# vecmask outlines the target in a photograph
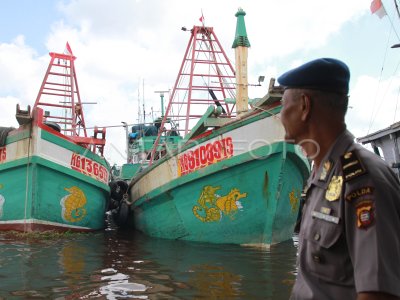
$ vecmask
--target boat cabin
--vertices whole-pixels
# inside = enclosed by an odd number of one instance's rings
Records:
[[[393,169],[400,179],[400,171],[399,173],[400,165],[400,155],[399,151],[400,135],[400,122],[398,122],[393,124],[387,128],[375,132],[363,137],[357,138],[357,142],[364,144],[370,144],[374,152],[378,155],[384,158]]]

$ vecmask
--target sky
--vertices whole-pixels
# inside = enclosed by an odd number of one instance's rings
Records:
[[[199,19],[203,13],[205,26],[212,26],[227,55],[234,64],[234,51],[231,47],[235,36],[236,24],[235,14],[240,6],[246,13],[245,20],[248,37],[251,44],[248,54],[248,66],[249,82],[256,83],[259,75],[265,76],[266,80],[261,87],[251,88],[249,97],[262,97],[267,93],[269,78],[275,78],[286,71],[310,60],[322,57],[332,57],[344,61],[351,69],[350,94],[350,108],[346,117],[349,130],[358,138],[400,121],[399,94],[400,80],[399,76],[400,48],[390,48],[400,42],[400,21],[393,0],[382,0],[387,15],[381,18],[370,12],[371,0],[338,0],[332,1],[310,0],[262,0],[205,0],[201,1],[181,0],[39,0],[0,0],[0,127],[18,126],[15,116],[16,103],[23,108],[34,103],[50,60],[49,52],[63,53],[67,41],[77,58],[75,63],[81,99],[85,102],[94,102],[98,104],[85,106],[85,119],[87,127],[107,126],[105,157],[112,164],[125,163],[125,130],[120,122],[131,124],[138,122],[138,104],[144,105],[147,112],[153,110],[156,117],[160,112],[160,97],[155,91],[172,90],[190,37],[189,33],[181,30],[182,25],[188,28],[201,24]]]

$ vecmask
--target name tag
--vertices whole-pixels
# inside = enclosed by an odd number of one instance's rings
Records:
[[[333,223],[338,224],[339,222],[339,218],[334,216],[328,215],[320,212],[314,211],[313,210],[311,216],[322,220],[324,220]]]

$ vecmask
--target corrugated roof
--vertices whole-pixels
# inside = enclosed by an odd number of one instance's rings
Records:
[[[400,122],[396,122],[388,127],[375,132],[370,134],[363,137],[357,138],[357,142],[361,142],[363,144],[369,143],[373,141],[377,140],[392,133],[400,131]]]

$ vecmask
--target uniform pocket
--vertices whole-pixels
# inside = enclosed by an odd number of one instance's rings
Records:
[[[304,268],[318,277],[328,282],[334,282],[338,283],[347,281],[352,272],[350,258],[347,253],[347,248],[344,237],[342,234],[342,226],[325,220],[313,219],[313,224],[309,227],[309,231],[305,233],[304,238],[307,249],[305,253],[305,264]]]

